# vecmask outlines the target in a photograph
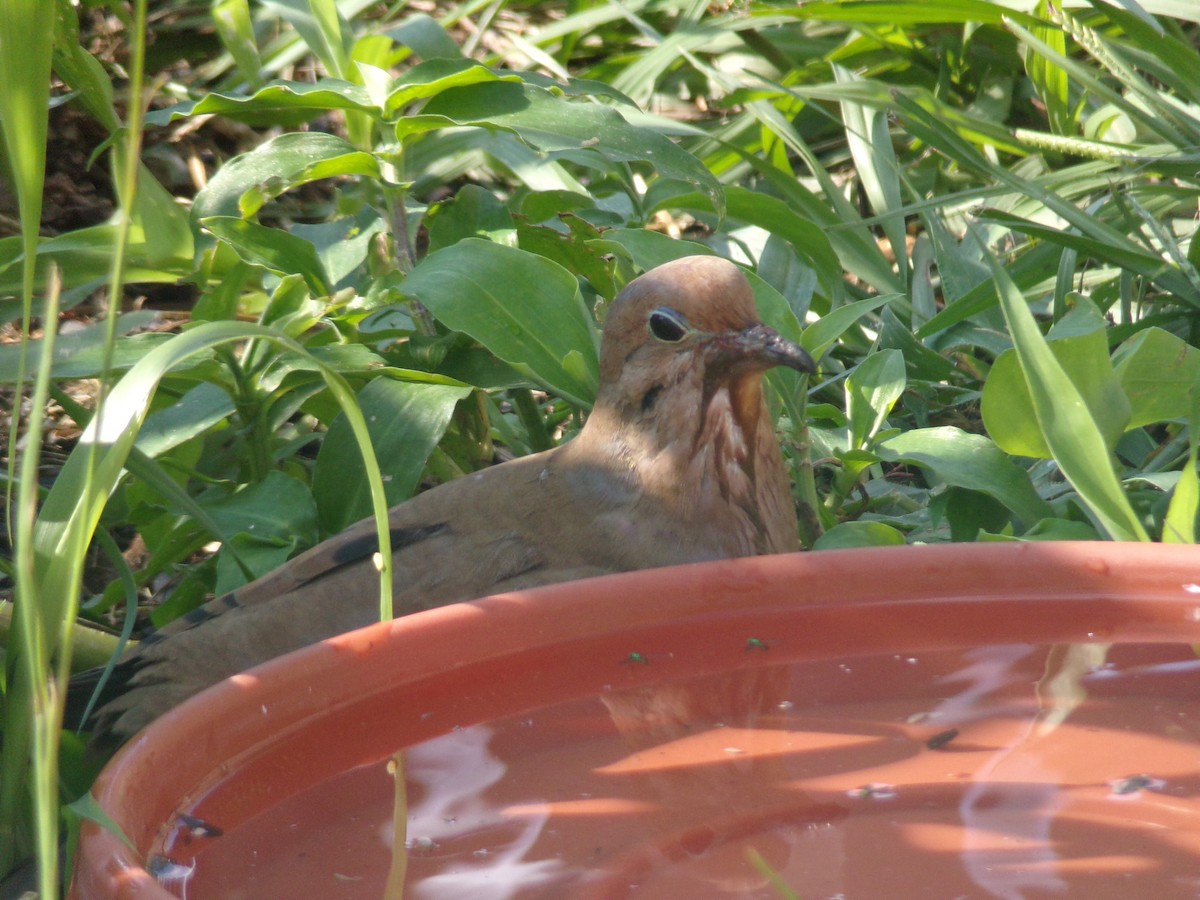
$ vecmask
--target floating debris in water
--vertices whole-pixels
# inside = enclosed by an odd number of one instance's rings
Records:
[[[152,876],[161,883],[178,881],[185,882],[192,876],[196,867],[194,861],[190,866],[178,863],[168,857],[160,855],[151,855],[147,861],[147,869]]]
[[[888,800],[897,797],[897,792],[894,785],[885,783],[869,783],[847,791],[847,796],[856,799]]]
[[[936,750],[941,748],[956,738],[960,733],[957,728],[951,728],[937,734],[926,740],[925,744],[928,749],[932,750]]]
[[[1109,781],[1113,796],[1121,797],[1135,795],[1143,790],[1160,791],[1166,786],[1165,780],[1157,778],[1144,774],[1139,774]]]
[[[211,837],[219,837],[223,835],[223,830],[200,818],[186,813],[179,813],[176,820],[186,828],[188,837],[192,838]]]

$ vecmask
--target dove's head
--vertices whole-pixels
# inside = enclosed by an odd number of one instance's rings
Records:
[[[710,256],[692,256],[661,265],[631,282],[611,305],[605,322],[601,352],[600,390],[596,405],[614,405],[625,417],[661,415],[662,403],[675,403],[680,414],[697,416],[703,403],[724,388],[734,401],[735,413],[756,414],[761,401],[761,373],[781,365],[806,373],[816,372],[812,358],[802,349],[759,321],[751,288],[741,270],[727,260]]]

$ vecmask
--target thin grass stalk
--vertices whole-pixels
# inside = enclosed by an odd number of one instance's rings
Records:
[[[47,326],[34,383],[25,446],[18,466],[16,541],[14,552],[16,599],[14,606],[18,668],[9,696],[10,707],[5,730],[5,750],[11,740],[19,751],[28,747],[29,787],[32,803],[33,849],[38,869],[38,888],[41,897],[58,897],[58,745],[61,704],[57,683],[47,677],[53,650],[48,639],[53,629],[48,623],[46,598],[40,593],[33,538],[37,514],[43,422],[55,342],[53,323],[57,320],[59,291],[57,273],[51,271],[45,306]],[[5,756],[6,778],[25,760]]]
[[[13,409],[8,445],[8,477],[5,490],[10,535],[14,535],[14,580],[20,600],[14,607],[13,631],[7,644],[4,685],[5,734],[0,770],[0,876],[8,872],[28,847],[28,838],[22,831],[29,821],[26,791],[35,690],[41,658],[40,611],[35,595],[25,594],[32,583],[33,545],[27,541],[36,512],[42,417],[49,367],[45,362],[31,398],[31,416],[25,427],[27,442],[18,464],[17,437],[22,431],[20,394],[28,377],[26,344],[22,342],[18,366],[18,400]],[[27,336],[31,329],[46,156],[51,52],[55,4],[44,0],[0,0],[0,126],[19,209],[23,250],[22,271],[22,333]],[[58,291],[52,290],[44,313],[47,323],[43,357],[51,351]],[[43,818],[39,823],[38,848],[46,846],[45,832],[57,833]],[[20,477],[13,479],[14,466],[19,465]],[[15,508],[12,484],[18,482]]]

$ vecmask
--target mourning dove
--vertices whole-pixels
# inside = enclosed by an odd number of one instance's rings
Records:
[[[664,264],[631,282],[608,309],[601,345],[599,386],[594,407],[579,435],[557,448],[500,464],[431,489],[389,510],[397,616],[501,592],[615,572],[799,549],[797,521],[787,475],[762,392],[762,373],[779,365],[810,373],[816,370],[809,354],[759,322],[748,281],[732,262],[699,255]],[[375,521],[366,520],[302,554],[261,579],[218,598],[145,639],[118,664],[114,685],[122,694],[98,711],[96,734],[120,741],[199,690],[273,657],[376,621],[379,612]]]

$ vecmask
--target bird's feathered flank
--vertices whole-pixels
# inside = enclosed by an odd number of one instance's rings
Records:
[[[715,257],[689,257],[662,266],[633,281],[610,306],[604,327],[596,404],[579,436],[562,446],[474,473],[414,497],[390,510],[397,615],[500,592],[626,570],[798,549],[797,523],[783,461],[762,396],[762,373],[776,365],[814,372],[810,356],[759,322],[747,280],[733,264]],[[368,520],[315,547],[257,581],[217,599],[149,637],[119,664],[118,684],[123,693],[99,710],[96,733],[121,740],[199,690],[262,661],[377,620],[378,602],[374,523]]]

